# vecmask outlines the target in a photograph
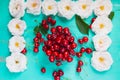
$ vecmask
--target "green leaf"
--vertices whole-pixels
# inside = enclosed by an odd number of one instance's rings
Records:
[[[82,34],[87,34],[88,36],[89,32],[89,25],[83,21],[83,20],[80,16],[76,15],[75,14],[76,23],[79,30]]]
[[[36,26],[34,29],[34,33],[37,34],[40,30],[39,26]]]
[[[39,25],[40,31],[43,35],[46,35],[48,32],[49,31],[45,29],[45,27],[44,29],[42,25]]]
[[[110,19],[112,20],[114,16],[114,12],[111,12],[109,16]]]

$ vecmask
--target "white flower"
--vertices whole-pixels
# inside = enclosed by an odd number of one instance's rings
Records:
[[[9,22],[8,27],[9,31],[13,34],[11,35],[22,35],[23,34],[25,29],[26,29],[26,25],[25,21],[21,20],[16,18],[17,19],[13,19]]]
[[[6,60],[6,65],[10,72],[22,72],[27,69],[26,63],[27,65],[27,60],[26,56],[20,53],[12,53],[11,56],[7,57]]]
[[[93,52],[93,55],[91,60],[91,64],[96,70],[102,72],[100,71],[105,71],[110,69],[110,68],[113,63],[112,57],[111,57],[110,53],[106,52]]]
[[[95,35],[93,38],[93,40],[94,46],[97,51],[106,51],[110,46],[112,42],[110,38],[108,37],[110,36],[104,35]]]
[[[108,16],[112,10],[112,5],[111,0],[96,0],[94,4],[95,9],[94,7],[94,13],[98,16],[104,15]]]
[[[25,5],[24,0],[10,0],[9,7],[10,14],[14,17],[19,18],[23,17],[25,13]]]
[[[68,19],[71,19],[74,15],[75,14],[74,11],[74,7],[73,9],[74,4],[73,1],[69,0],[62,0],[58,2],[58,9],[59,15]]]
[[[80,0],[76,2],[75,3],[75,7],[76,5],[75,9],[74,9],[76,14],[80,16],[82,17],[80,18],[88,18],[91,14],[92,16],[93,6],[93,1],[91,0]]]
[[[9,41],[9,46],[10,52],[16,53],[17,52],[21,52],[25,47],[25,41],[23,37],[19,36],[13,36]]]
[[[44,0],[42,3],[42,11],[45,15],[49,16],[47,15],[56,15],[57,11],[57,4],[55,0]]]
[[[93,22],[92,26],[92,30],[97,34],[107,34],[111,32],[112,30],[112,24],[111,20],[107,17],[103,16],[98,16],[94,22]]]
[[[41,1],[39,0],[27,0],[27,13],[30,13],[34,15],[39,15],[41,12]]]

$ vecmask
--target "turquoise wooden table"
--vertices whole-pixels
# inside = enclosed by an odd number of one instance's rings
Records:
[[[112,0],[113,6],[113,10],[115,13],[114,19],[112,21],[114,26],[112,31],[109,35],[112,40],[112,44],[108,51],[110,52],[114,61],[114,62],[110,70],[105,72],[99,72],[93,69],[90,64],[91,55],[86,55],[88,54],[83,55],[82,60],[83,60],[85,64],[82,68],[82,72],[80,73],[76,73],[75,70],[77,65],[77,61],[76,57],[72,63],[63,63],[65,64],[57,68],[55,64],[49,62],[47,57],[42,50],[37,54],[34,53],[32,49],[33,49],[33,39],[34,35],[33,30],[35,25],[36,27],[37,23],[34,20],[41,21],[43,17],[42,13],[40,16],[34,16],[29,14],[25,14],[25,15],[23,18],[23,20],[25,20],[27,24],[27,28],[24,35],[25,39],[27,43],[27,47],[26,45],[28,51],[26,57],[27,55],[28,60],[27,69],[25,72],[21,73],[10,73],[7,68],[5,64],[6,64],[4,60],[6,57],[10,55],[10,53],[8,47],[8,42],[11,36],[10,32],[8,30],[7,25],[8,23],[11,19],[8,8],[9,0],[0,0],[0,80],[53,80],[52,73],[53,71],[58,69],[62,69],[65,73],[61,80],[97,80],[120,80],[120,19],[120,0]],[[71,21],[63,20],[63,19],[59,17],[55,17],[56,21],[57,19],[57,24],[60,24],[64,26],[68,26],[75,37],[76,39],[81,37],[84,36],[78,30],[75,23],[75,19],[74,17]],[[47,70],[48,71],[44,74],[40,72],[40,68],[44,66]],[[91,39],[94,34],[90,31],[90,33],[89,38]],[[86,21],[89,23],[92,17],[91,17]],[[41,49],[43,45],[43,43],[40,48]],[[77,48],[76,50],[78,50]]]

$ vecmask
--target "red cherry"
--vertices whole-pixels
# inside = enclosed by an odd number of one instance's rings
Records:
[[[39,38],[35,37],[34,40],[35,44],[37,42],[39,42]]]
[[[89,28],[92,29],[92,24],[91,25],[90,23]]]
[[[55,65],[60,66],[61,64],[61,62],[59,61],[55,63],[57,64]]]
[[[44,42],[44,38],[41,38],[40,41],[40,43],[43,43]]]
[[[49,24],[52,20],[52,18],[50,16],[47,18],[47,22],[49,22]]]
[[[92,22],[94,22],[96,19],[97,18],[92,18]]]
[[[43,66],[43,68],[41,68],[41,72],[44,73],[46,72],[46,70]]]
[[[87,51],[85,52],[89,54],[92,53],[92,49],[88,48],[87,47],[85,51]]]
[[[54,48],[55,50],[59,50],[59,45],[55,44],[54,43]]]
[[[46,20],[42,20],[42,25],[46,25],[47,23],[47,21]]]
[[[35,47],[39,47],[40,44],[37,42],[35,43],[34,44]]]
[[[54,33],[56,33],[56,28],[52,27],[54,28],[51,28],[51,32]]]
[[[85,48],[83,46],[80,50],[80,53],[84,53],[85,52]]]
[[[55,25],[56,24],[56,20],[51,20],[51,25]]]
[[[79,72],[81,72],[81,67],[77,67],[76,71]]]
[[[60,75],[59,77],[58,75],[54,77],[54,80],[60,80]]]
[[[82,53],[78,52],[77,54],[76,52],[76,55],[79,59],[82,55]]]
[[[48,55],[49,57],[52,53],[52,51],[48,50],[46,52],[47,57]]]
[[[67,51],[65,51],[64,54],[63,54],[66,59],[69,55],[69,52]]]
[[[63,54],[61,53],[59,53],[58,58],[61,59],[63,58]]]
[[[83,44],[83,40],[81,39],[80,39],[77,41],[81,44]]]
[[[70,50],[71,50],[71,46],[69,45],[67,45],[67,49]]]
[[[39,52],[39,51],[38,47],[34,47],[34,51],[35,53]]]
[[[21,53],[25,54],[27,51],[25,47],[21,52]]]
[[[53,55],[51,55],[50,57],[49,55],[49,60],[50,62],[54,62],[55,59]]]
[[[42,50],[45,51],[47,50],[47,47],[45,46],[43,46]]]
[[[74,37],[72,35],[69,39],[69,40],[72,44],[74,41]]]
[[[55,77],[56,75],[57,77],[57,71],[54,71],[52,75]]]
[[[83,66],[83,61],[79,60],[78,62],[78,66]]]
[[[68,34],[69,32],[69,30],[66,26],[63,30],[65,34]]]
[[[68,41],[67,40],[63,40],[62,42],[65,47],[68,45]]]
[[[73,58],[69,56],[68,58],[67,56],[67,62],[72,62],[73,60]]]
[[[66,51],[66,48],[60,47],[60,52],[63,53]]]
[[[60,43],[62,39],[61,37],[57,37],[55,41],[58,43]]]
[[[86,37],[83,37],[83,40],[82,38],[83,42],[88,42],[88,37],[84,36]]]
[[[59,76],[63,76],[64,74],[64,72],[62,70],[58,70],[58,72]]]
[[[48,34],[47,37],[48,40],[50,40],[52,36],[50,35],[52,34]]]
[[[62,27],[61,26],[57,26],[56,28],[58,32],[62,32]]]
[[[51,46],[52,45],[52,41],[50,40],[47,41],[47,46]]]
[[[55,51],[54,46],[50,46],[50,50],[53,51]]]
[[[71,44],[71,48],[73,49],[77,47],[77,44],[75,42]]]
[[[74,50],[72,48],[70,51],[71,55],[75,56],[76,54]]]
[[[42,36],[40,32],[39,31],[36,35],[36,37],[40,39]]]
[[[58,56],[59,53],[56,51],[54,52],[53,53],[54,56]]]
[[[49,29],[49,25],[47,24],[45,25],[43,25],[44,30],[45,29]]]

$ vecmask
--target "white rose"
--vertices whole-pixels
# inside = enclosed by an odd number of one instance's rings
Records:
[[[94,4],[94,13],[98,16],[99,16],[103,15],[108,16],[112,10],[112,5],[111,0],[96,0]]]
[[[108,17],[104,16],[98,16],[94,22],[93,21],[92,28],[93,32],[95,32],[97,34],[107,34],[111,32],[112,30],[112,23],[110,19]]]
[[[41,1],[39,0],[27,0],[27,4],[26,2],[27,6],[27,13],[30,13],[34,15],[39,15],[41,12]]]
[[[10,72],[22,72],[27,69],[26,63],[27,65],[27,60],[26,56],[21,53],[12,53],[10,57],[9,55],[6,59],[6,65]]]
[[[13,36],[9,41],[9,46],[10,52],[16,53],[17,52],[21,52],[25,47],[25,43],[26,43],[23,37],[19,36]]]
[[[91,14],[92,16],[93,8],[93,1],[91,0],[80,0],[76,2],[75,1],[75,5],[74,9],[76,14],[80,16],[82,17],[80,18],[88,18]]]
[[[49,16],[47,15],[56,15],[57,11],[57,2],[54,0],[44,0],[42,3],[42,11],[45,15]]]
[[[58,2],[58,8],[59,16],[64,17],[67,19],[71,19],[74,15],[75,14],[74,11],[74,7],[73,9],[74,4],[73,1],[69,0],[62,0]]]
[[[9,10],[11,15],[16,18],[20,18],[24,16],[25,12],[25,7],[26,9],[25,5],[24,0],[10,0],[9,6]]]
[[[95,35],[93,38],[93,40],[94,46],[97,51],[106,51],[110,46],[112,42],[110,38],[108,37],[110,36],[104,35]]]
[[[9,31],[13,34],[11,35],[22,35],[23,34],[25,29],[26,29],[26,25],[25,21],[18,19],[13,19],[9,22],[8,27]]]
[[[111,57],[110,53],[106,52],[99,52],[95,51],[97,52],[93,52],[93,55],[91,60],[91,64],[93,67],[94,68],[98,71],[102,72],[103,71],[109,70],[110,68],[113,63],[112,57]]]

